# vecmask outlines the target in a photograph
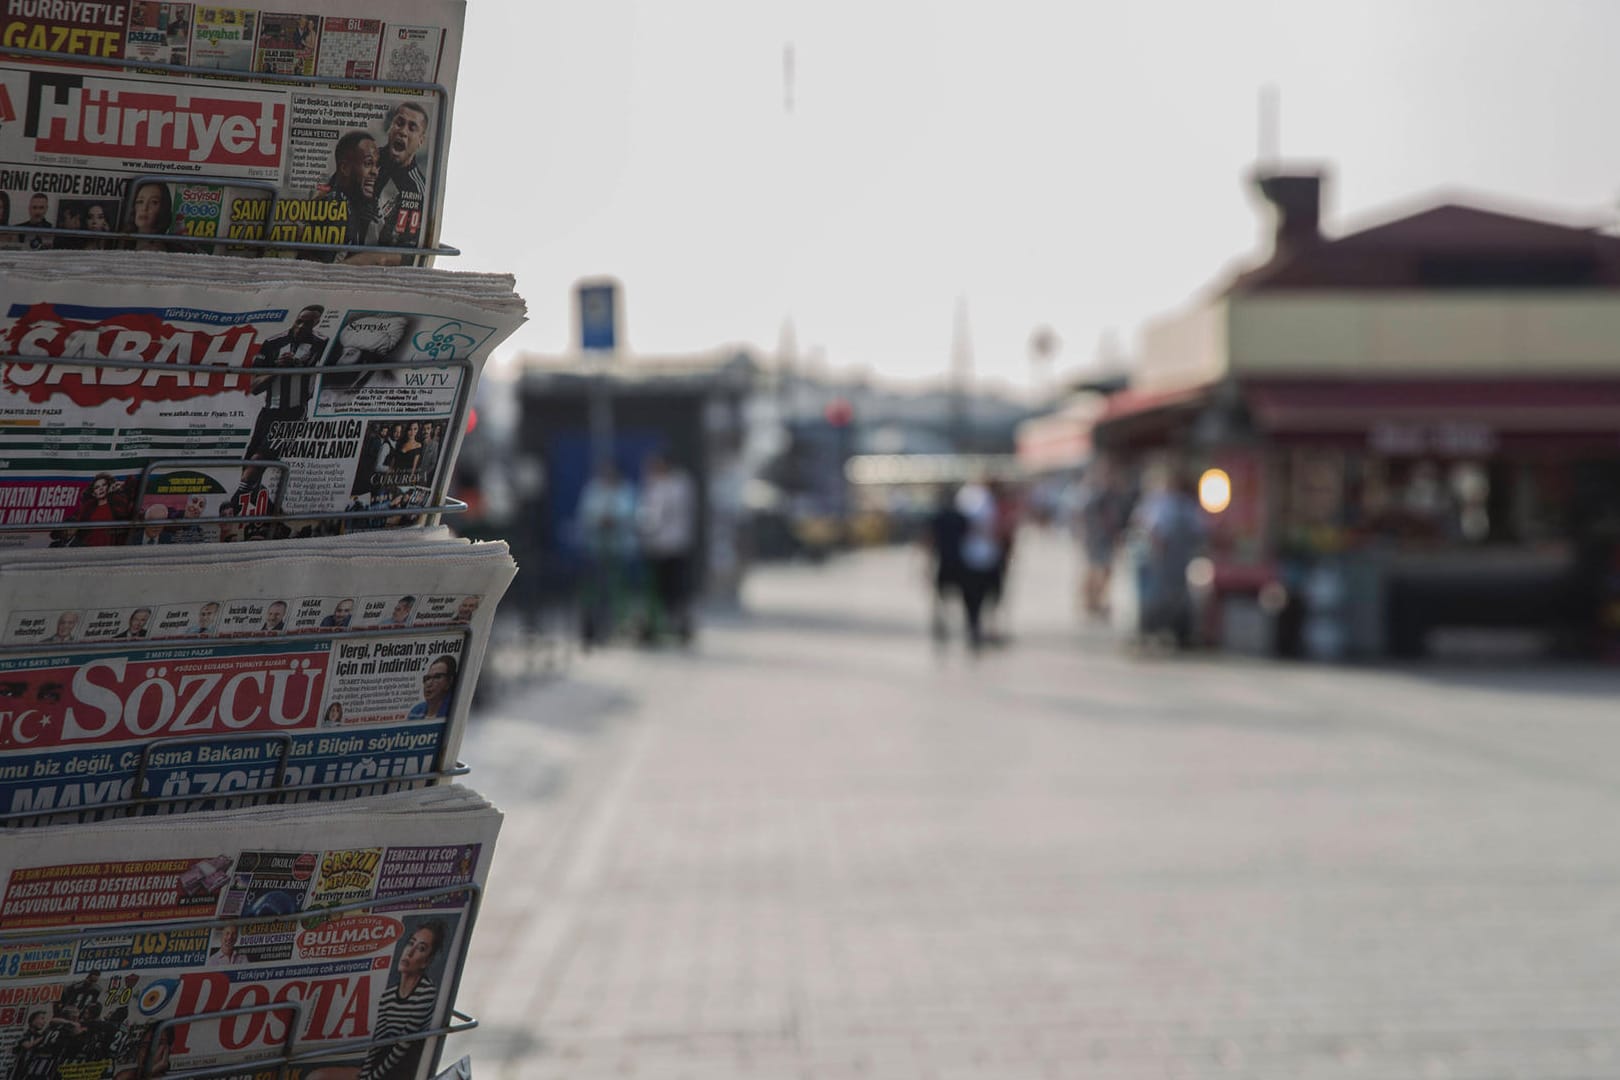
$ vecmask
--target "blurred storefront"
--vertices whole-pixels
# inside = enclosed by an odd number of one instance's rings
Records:
[[[741,450],[745,437],[744,405],[752,392],[759,367],[745,351],[721,350],[699,355],[602,357],[524,355],[516,388],[517,408],[514,457],[539,474],[517,515],[524,527],[514,532],[513,548],[530,582],[523,603],[544,606],[569,599],[578,588],[588,562],[579,515],[581,496],[591,475],[610,463],[634,490],[643,486],[643,463],[654,451],[691,475],[698,493],[693,585],[710,601],[735,602],[744,572]]]
[[[1133,386],[1110,398],[1090,433],[1097,450],[1136,460],[1163,458],[1225,496],[1211,517],[1214,572],[1204,630],[1221,645],[1251,651],[1342,658],[1421,655],[1454,640],[1494,635],[1569,654],[1620,657],[1620,240],[1589,228],[1458,204],[1438,205],[1333,239],[1319,231],[1321,173],[1259,175],[1255,184],[1276,214],[1273,256],[1188,310],[1150,326]]]

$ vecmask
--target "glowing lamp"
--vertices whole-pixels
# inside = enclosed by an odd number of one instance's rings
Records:
[[[1221,513],[1230,506],[1232,491],[1230,478],[1226,472],[1217,468],[1212,468],[1205,471],[1199,479],[1198,488],[1199,503],[1206,512],[1213,514]]]

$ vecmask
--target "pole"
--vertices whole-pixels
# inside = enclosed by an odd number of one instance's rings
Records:
[[[610,362],[608,354],[599,354],[592,358],[596,369],[591,375],[588,384],[588,428],[589,454],[592,473],[597,475],[607,466],[613,463],[614,430],[611,383],[608,368]]]

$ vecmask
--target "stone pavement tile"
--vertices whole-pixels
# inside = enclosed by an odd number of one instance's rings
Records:
[[[464,995],[498,1010],[478,1070],[500,1077],[889,1075],[1163,1077],[1613,1076],[1620,837],[1590,825],[1614,814],[1620,740],[1603,681],[1530,673],[1520,685],[1491,674],[1488,693],[1431,676],[1193,660],[1143,666],[1077,637],[1027,589],[1018,596],[1019,643],[970,665],[956,652],[937,658],[922,640],[918,601],[893,587],[897,561],[880,554],[809,573],[765,574],[755,624],[712,627],[696,654],[612,658],[613,739],[549,732],[590,788],[572,816],[558,808],[568,789],[531,799],[512,760],[537,743],[516,721],[484,727],[510,817],[496,864],[516,856],[521,893],[492,888],[475,967]]]

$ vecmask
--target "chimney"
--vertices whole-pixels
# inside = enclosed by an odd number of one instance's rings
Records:
[[[1320,226],[1321,189],[1324,179],[1323,171],[1279,171],[1263,168],[1252,173],[1252,181],[1255,187],[1275,211],[1275,222],[1273,258],[1279,258],[1315,244],[1321,239]]]

